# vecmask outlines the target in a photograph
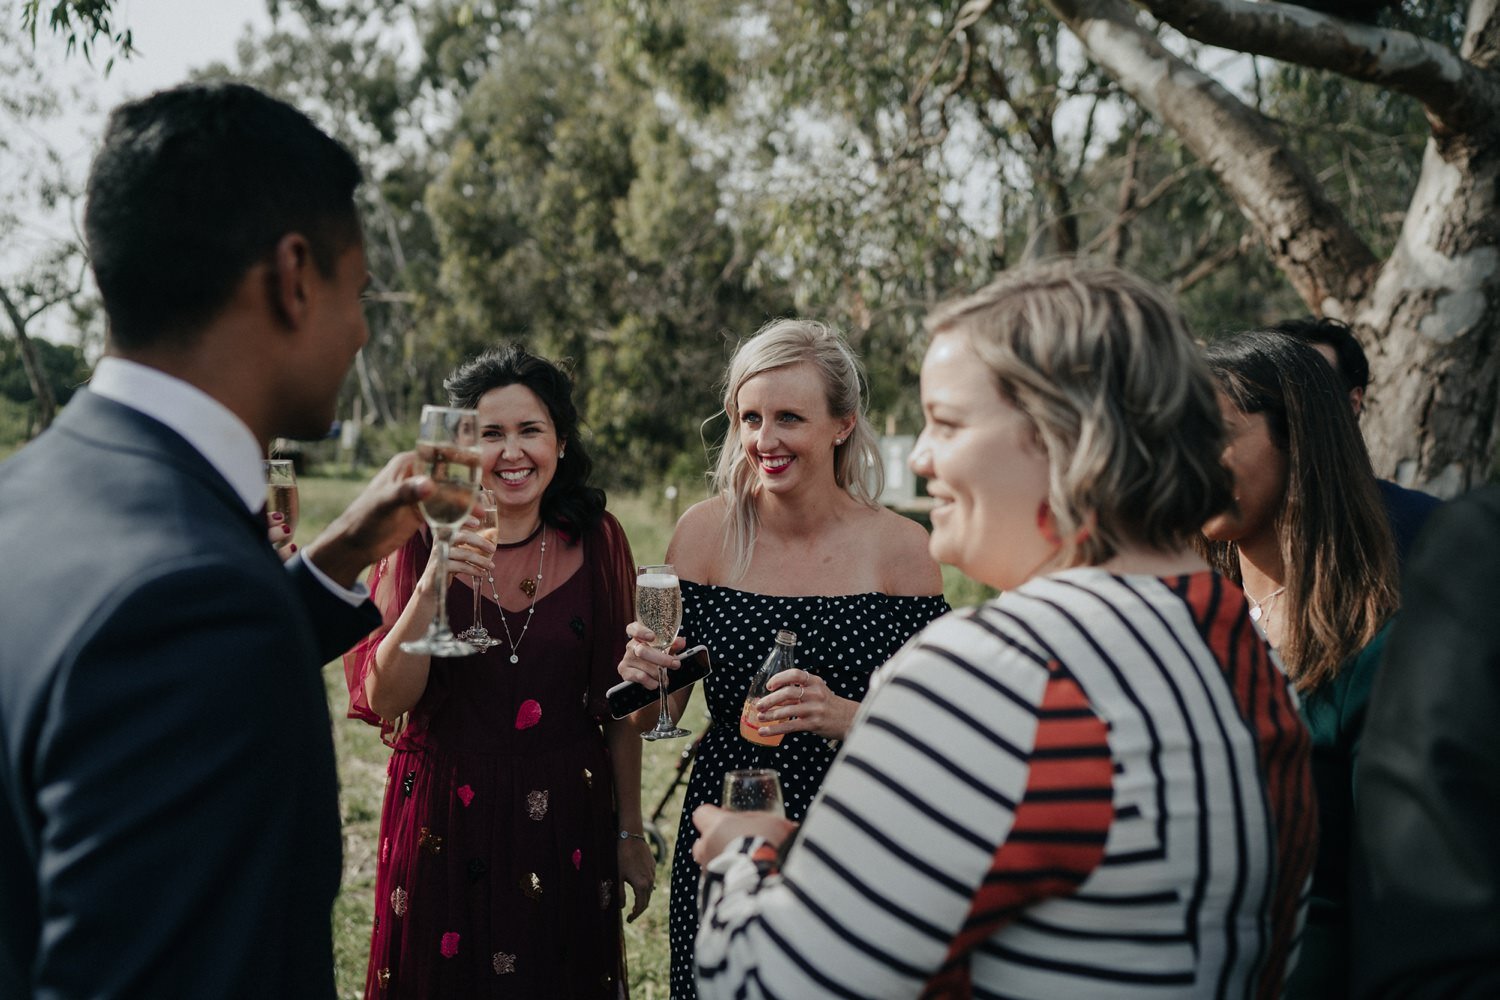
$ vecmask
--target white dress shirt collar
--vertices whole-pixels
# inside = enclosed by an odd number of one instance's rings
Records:
[[[111,355],[98,361],[89,386],[91,391],[154,418],[185,438],[224,478],[250,511],[259,511],[266,501],[262,446],[245,423],[221,403],[189,383],[151,367]]]

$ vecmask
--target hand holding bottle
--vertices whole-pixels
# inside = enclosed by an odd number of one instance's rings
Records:
[[[817,675],[796,666],[796,635],[790,631],[780,630],[770,653],[752,679],[740,719],[740,734],[745,740],[765,746],[779,746],[787,732],[809,732],[831,740],[843,740],[858,709],[858,703],[835,695]]]
[[[764,737],[776,737],[793,732],[810,732],[827,739],[842,740],[846,737],[860,703],[835,695],[820,677],[801,668],[794,668],[774,674],[767,683],[768,694],[757,701],[760,723],[759,734]]]

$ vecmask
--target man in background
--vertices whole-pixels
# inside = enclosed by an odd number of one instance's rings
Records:
[[[1356,419],[1361,415],[1369,380],[1369,367],[1366,355],[1348,326],[1336,320],[1326,318],[1306,317],[1279,322],[1268,329],[1285,334],[1312,346],[1332,365],[1346,388]],[[1411,547],[1427,518],[1442,502],[1427,493],[1405,488],[1391,481],[1382,479],[1377,481],[1396,543],[1398,557],[1403,567]]]
[[[1355,996],[1462,1000],[1500,997],[1500,684],[1500,620],[1493,605],[1500,592],[1500,487],[1490,486],[1450,502],[1433,516],[1414,552],[1403,582],[1403,609],[1395,622],[1372,693],[1356,774],[1356,856],[1351,872]]]
[[[325,533],[283,567],[267,540],[262,459],[272,437],[321,437],[330,424],[340,382],[367,336],[360,298],[368,277],[354,195],[361,173],[348,152],[293,108],[242,85],[220,84],[169,90],[114,110],[90,173],[85,225],[89,253],[108,319],[107,355],[52,428],[0,467],[0,884],[0,997],[333,997],[330,909],[339,884],[341,847],[335,764],[320,666],[380,621],[357,578],[365,566],[403,541],[420,523],[413,503],[432,489],[399,455]]]

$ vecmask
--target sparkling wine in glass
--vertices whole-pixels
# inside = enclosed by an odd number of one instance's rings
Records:
[[[436,488],[432,494],[420,503],[420,509],[433,533],[440,565],[447,565],[452,534],[469,516],[474,506],[481,474],[481,458],[477,431],[478,417],[476,410],[428,405],[423,408],[416,450]],[[447,623],[445,600],[447,583],[446,576],[437,589],[437,609],[425,635],[414,641],[401,643],[401,649],[408,653],[441,657],[467,656],[477,652],[476,647],[454,636]]]
[[[662,651],[669,650],[681,625],[682,611],[682,599],[679,581],[673,566],[669,564],[640,566],[636,582],[636,618],[655,634],[652,647]],[[690,735],[691,731],[675,726],[669,712],[667,673],[665,667],[658,670],[660,710],[655,728],[641,735],[643,739],[651,741]]]
[[[267,513],[281,513],[288,534],[275,545],[278,550],[291,543],[298,519],[299,509],[298,489],[293,461],[285,459],[264,460],[267,495]]]
[[[486,578],[475,575],[473,579],[473,606],[472,625],[457,637],[481,650],[500,645],[500,641],[490,636],[483,624],[482,613],[482,588]],[[477,532],[492,542],[499,542],[498,499],[492,490],[480,488],[478,501],[482,511],[481,523]]]
[[[784,817],[783,797],[778,772],[773,769],[760,769],[736,770],[726,772],[722,804],[725,809],[732,811],[761,811]]]

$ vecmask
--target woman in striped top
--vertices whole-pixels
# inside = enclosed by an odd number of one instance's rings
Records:
[[[1059,262],[1011,272],[978,294],[941,308],[928,322],[933,338],[921,375],[926,427],[911,462],[935,499],[931,554],[1005,593],[992,602],[933,623],[878,672],[845,746],[790,850],[785,820],[699,808],[702,925],[697,952],[700,995],[707,997],[1275,997],[1295,955],[1315,840],[1315,807],[1308,765],[1308,741],[1287,682],[1249,620],[1243,592],[1211,571],[1189,545],[1197,527],[1229,502],[1229,478],[1219,462],[1223,433],[1210,376],[1175,310],[1158,291],[1121,272]]]

